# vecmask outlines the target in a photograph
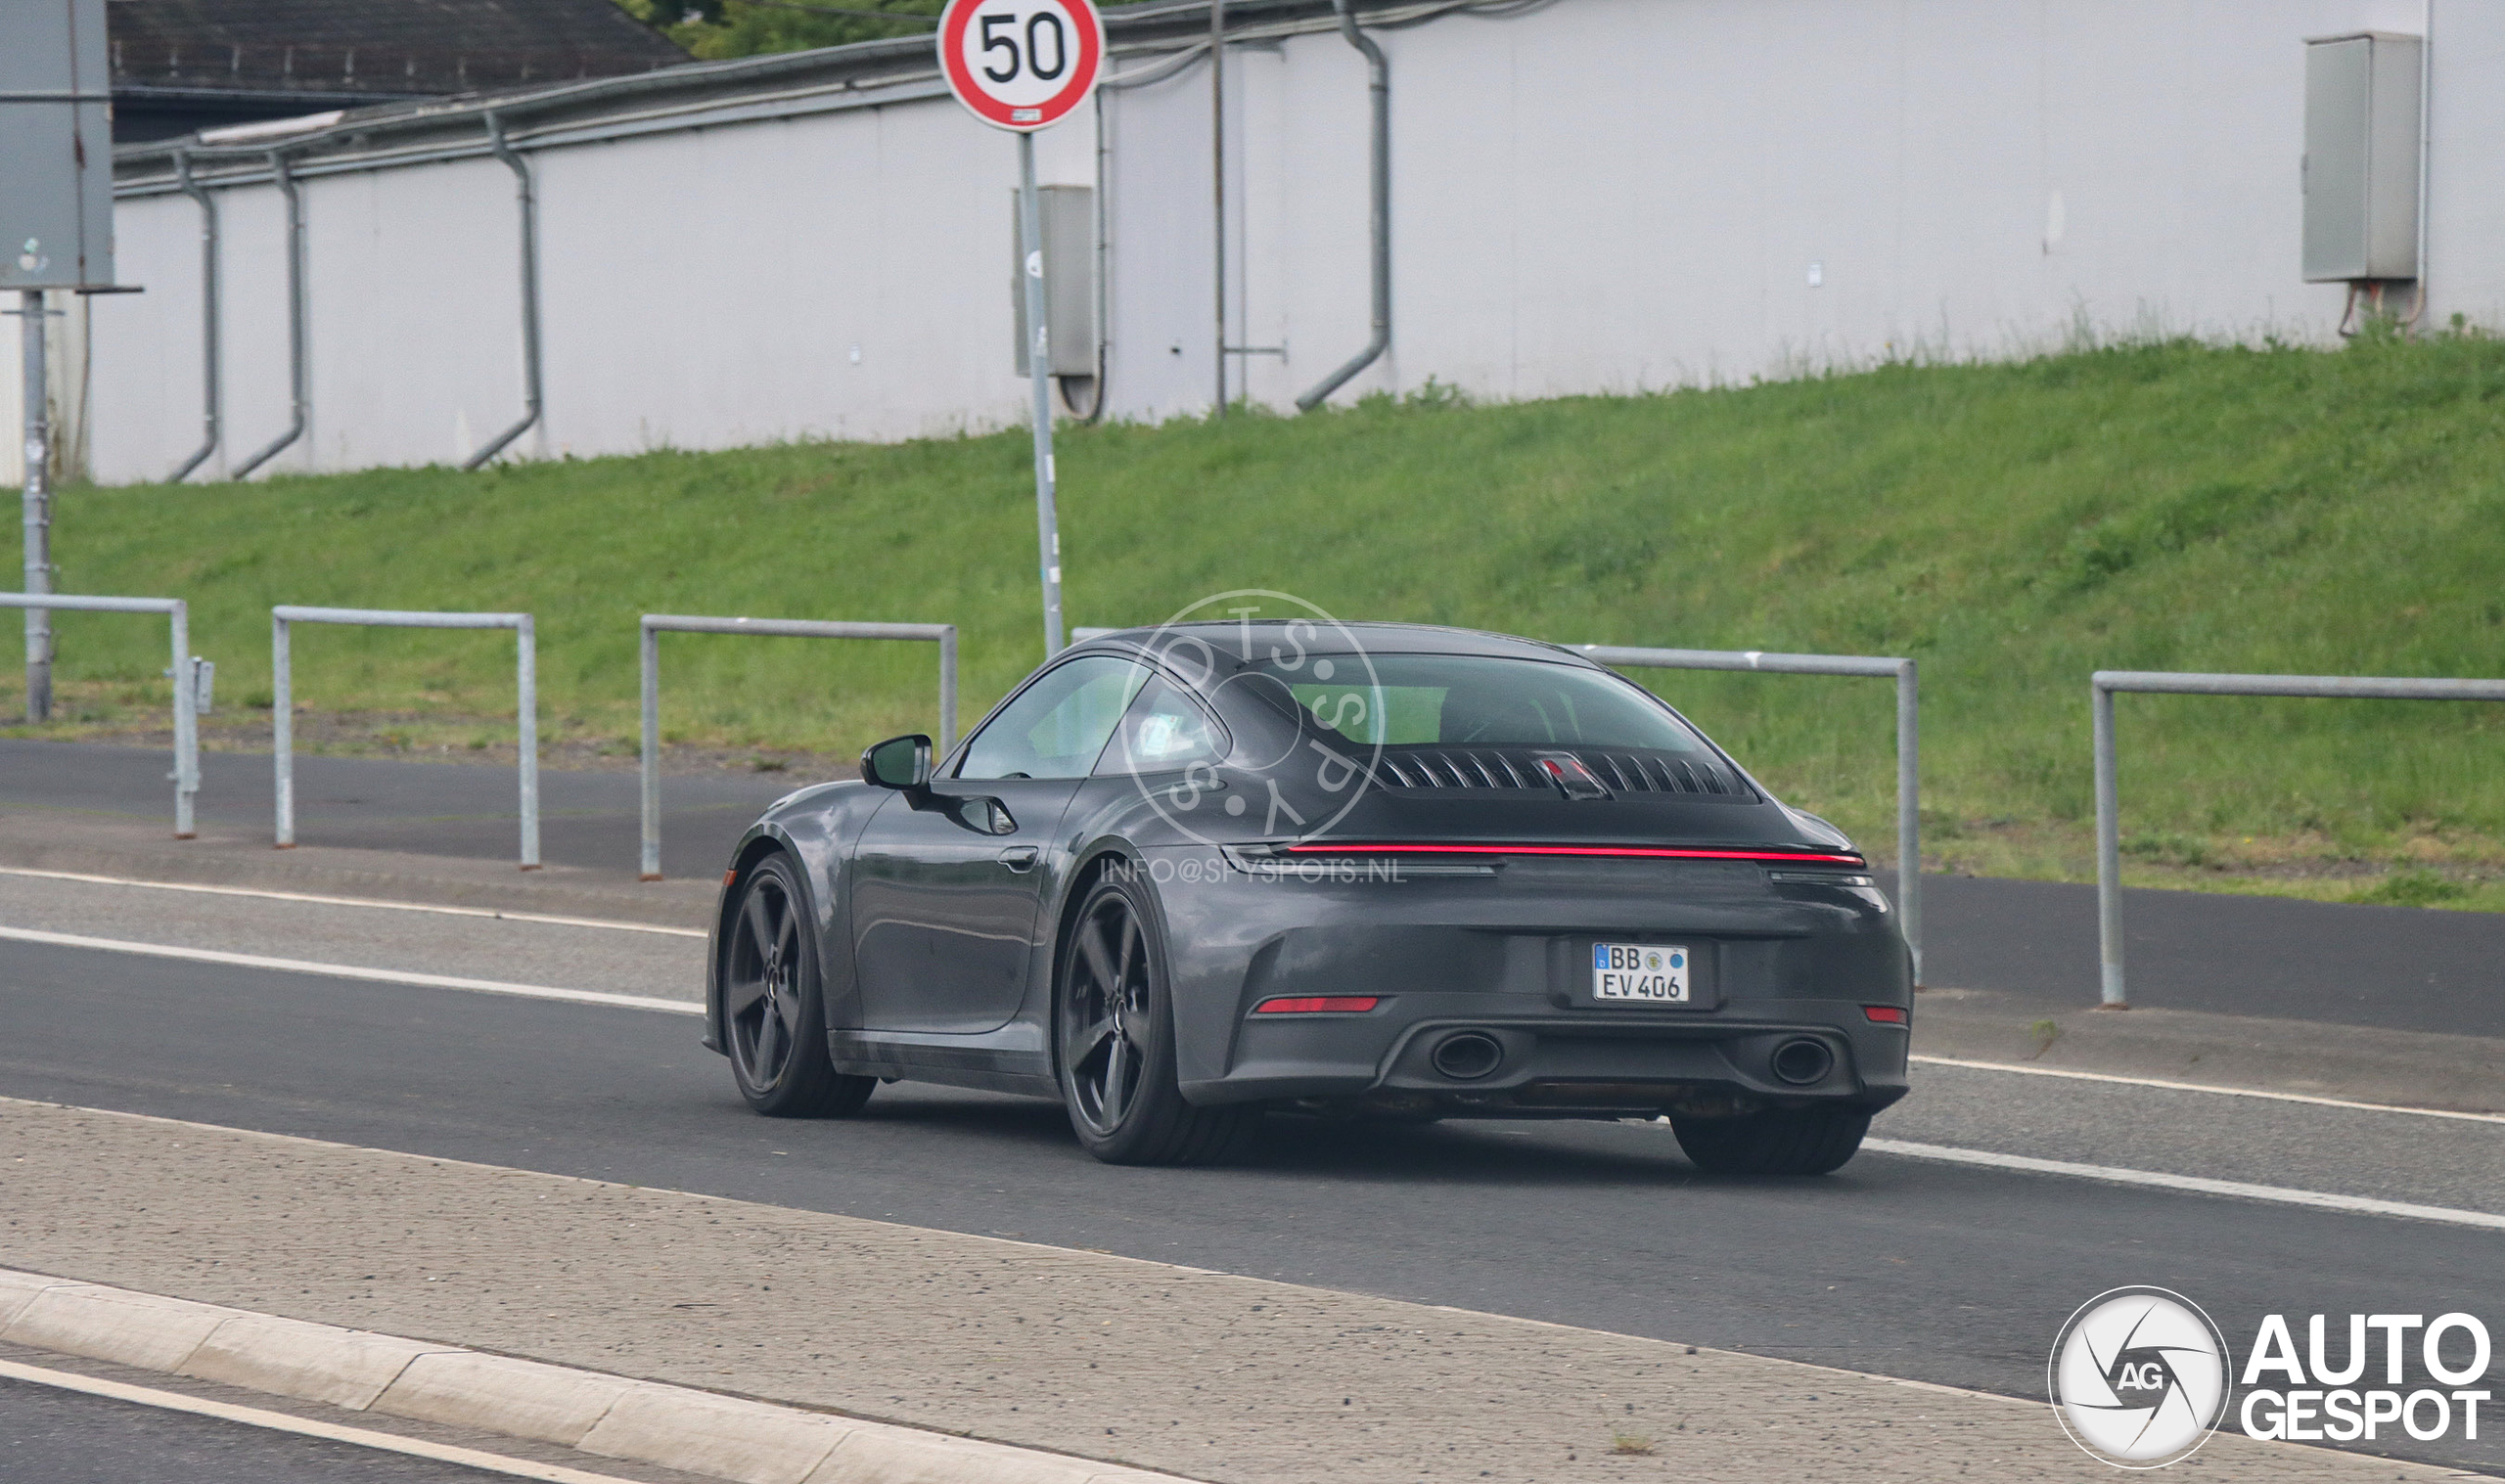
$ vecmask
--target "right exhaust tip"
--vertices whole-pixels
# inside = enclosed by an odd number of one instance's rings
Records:
[[[1831,1049],[1821,1041],[1804,1037],[1788,1041],[1776,1049],[1770,1059],[1770,1066],[1775,1076],[1786,1084],[1807,1086],[1823,1080],[1834,1069],[1835,1057]]]

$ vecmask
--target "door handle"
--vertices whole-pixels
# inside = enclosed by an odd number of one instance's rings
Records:
[[[1021,845],[1006,848],[999,852],[998,859],[1012,872],[1023,873],[1032,868],[1039,857],[1039,848],[1032,845]]]

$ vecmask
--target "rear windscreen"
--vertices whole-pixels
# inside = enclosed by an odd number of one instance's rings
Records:
[[[1542,746],[1653,749],[1675,752],[1705,752],[1701,739],[1650,695],[1616,675],[1567,664],[1504,657],[1416,654],[1378,655],[1276,653],[1262,668],[1318,725],[1353,745]]]

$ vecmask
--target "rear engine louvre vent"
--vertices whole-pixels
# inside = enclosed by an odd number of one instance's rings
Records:
[[[1531,749],[1401,746],[1385,748],[1373,768],[1376,786],[1388,788],[1554,790],[1555,786],[1539,768]],[[1572,753],[1602,782],[1620,794],[1671,794],[1743,800],[1754,797],[1753,791],[1714,760],[1657,752],[1578,750]]]

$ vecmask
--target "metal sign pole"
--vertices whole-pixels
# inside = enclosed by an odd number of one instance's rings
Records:
[[[30,595],[50,593],[48,467],[50,455],[45,339],[46,328],[45,294],[39,290],[22,291],[24,460],[23,501],[23,593]],[[52,707],[52,637],[47,609],[27,608],[24,615],[26,713],[28,723],[48,722]]]
[[[1050,363],[1043,243],[1032,133],[1019,134],[1021,184],[1020,205],[1028,360],[1030,377],[1034,465],[1044,613],[1045,653],[1048,658],[1064,648],[1060,551],[1055,498],[1056,480],[1050,390]]]

